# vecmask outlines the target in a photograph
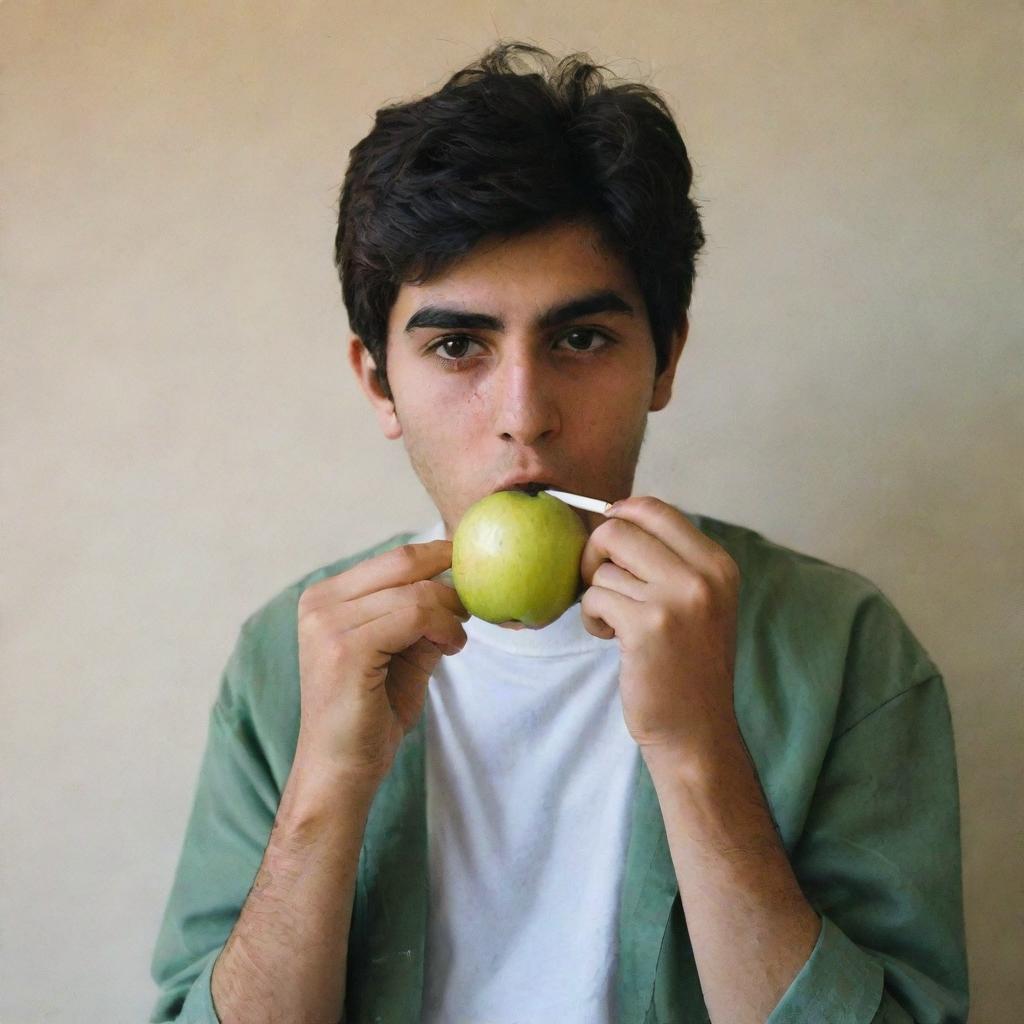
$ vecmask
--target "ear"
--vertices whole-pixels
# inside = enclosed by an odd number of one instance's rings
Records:
[[[664,368],[656,378],[653,387],[650,411],[659,411],[667,406],[671,397],[674,378],[678,362],[683,350],[688,334],[689,325],[688,318],[685,317],[679,330],[672,335],[668,357]]]
[[[390,440],[397,439],[403,434],[393,400],[386,395],[377,377],[375,361],[363,342],[359,337],[353,336],[350,341],[349,360],[361,387],[373,406],[383,433]]]

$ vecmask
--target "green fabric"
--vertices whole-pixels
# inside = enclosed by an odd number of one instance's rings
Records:
[[[702,516],[690,516],[695,525],[729,552],[742,572],[735,681],[735,710],[784,844],[807,899],[823,918],[817,945],[770,1017],[768,1024],[955,1022],[967,1019],[968,987],[962,904],[958,788],[951,718],[941,673],[886,597],[862,576],[771,542],[750,529]],[[261,861],[292,760],[298,733],[299,689],[296,623],[297,599],[306,586],[413,537],[405,533],[302,578],[246,620],[221,680],[180,859],[153,956],[152,973],[160,993],[150,1021],[217,1022],[209,991],[213,963],[236,920]],[[358,869],[347,978],[346,1024],[417,1022],[423,983],[428,904],[424,772],[424,715],[405,741],[371,809]],[[642,761],[634,801],[621,904],[617,1020],[625,1024],[695,1024],[708,1021],[656,794]]]

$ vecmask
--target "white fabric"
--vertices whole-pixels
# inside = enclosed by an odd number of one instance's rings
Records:
[[[640,753],[625,727],[618,689],[618,642],[596,638],[584,629],[578,603],[543,630],[510,630],[472,617],[465,625],[469,642],[459,655],[443,658],[429,685],[426,710],[426,773],[430,895],[423,1016],[424,1024],[599,1024],[616,1020],[614,996],[620,895]],[[442,522],[413,538],[418,541],[443,538]]]

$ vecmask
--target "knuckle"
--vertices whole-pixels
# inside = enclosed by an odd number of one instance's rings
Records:
[[[688,587],[688,595],[691,602],[698,605],[708,605],[712,603],[714,596],[714,588],[710,580],[703,576],[695,573],[691,576]]]
[[[650,630],[657,633],[661,633],[670,629],[673,623],[673,617],[669,609],[663,605],[652,605],[648,614],[648,626]]]
[[[624,521],[616,518],[609,518],[602,523],[594,530],[592,535],[596,535],[599,533],[604,537],[613,537],[620,533],[625,529],[625,525]]]
[[[345,633],[334,633],[324,636],[322,643],[324,652],[330,660],[337,662],[342,662],[348,657],[349,651],[349,642]]]
[[[298,614],[301,616],[309,613],[314,608],[318,601],[320,594],[320,583],[313,583],[304,589],[300,595],[298,601]]]
[[[329,615],[327,610],[321,607],[311,606],[306,609],[300,608],[299,617],[300,623],[303,631],[308,634],[317,634],[326,630]]]
[[[408,613],[411,627],[422,630],[431,622],[431,613],[429,608],[418,604],[409,608]]]
[[[742,575],[738,565],[732,557],[726,554],[719,559],[719,571],[722,577],[727,583],[735,585],[740,582]]]
[[[410,566],[416,562],[416,550],[414,545],[410,543],[405,543],[392,550],[391,554],[394,561],[404,567]]]

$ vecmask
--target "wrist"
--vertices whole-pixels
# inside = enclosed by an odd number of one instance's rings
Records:
[[[734,719],[713,730],[705,730],[702,735],[691,735],[684,738],[640,745],[640,753],[653,779],[666,778],[676,783],[700,789],[717,786],[726,778],[735,777],[736,773],[753,767],[737,723]]]
[[[738,730],[732,738],[725,738],[713,748],[693,749],[686,753],[664,746],[645,751],[644,758],[666,820],[670,817],[680,825],[687,842],[698,842],[703,848],[733,855],[752,853],[762,856],[767,852],[782,854],[781,841],[756,769]]]
[[[340,821],[364,825],[380,783],[380,778],[302,751],[297,751],[288,778],[278,811],[277,823],[298,836],[316,835],[323,827]]]
[[[310,784],[321,783],[333,789],[339,789],[354,795],[368,792],[371,798],[388,774],[391,766],[378,760],[372,763],[358,762],[340,752],[335,744],[300,729],[292,765],[291,772]]]

